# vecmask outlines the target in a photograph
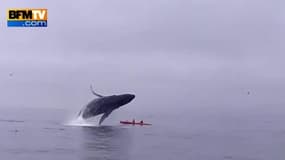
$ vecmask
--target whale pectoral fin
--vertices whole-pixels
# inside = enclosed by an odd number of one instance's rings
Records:
[[[105,97],[99,94],[94,91],[92,85],[90,85],[90,89],[93,95],[94,94],[96,96],[101,98],[103,97]]]
[[[106,111],[100,119],[99,124],[100,126],[101,124],[105,119],[106,118],[109,116],[112,111],[113,110],[107,112]]]

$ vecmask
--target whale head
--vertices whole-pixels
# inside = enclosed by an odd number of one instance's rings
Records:
[[[129,103],[130,102],[135,98],[135,95],[133,94],[121,94],[123,95],[118,95],[116,96],[117,98],[116,97],[117,103],[120,107],[121,106],[122,106]]]

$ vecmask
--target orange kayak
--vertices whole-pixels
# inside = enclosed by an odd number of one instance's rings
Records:
[[[121,124],[125,124],[136,125],[153,125],[151,124],[142,122],[138,122],[126,121],[120,121]]]

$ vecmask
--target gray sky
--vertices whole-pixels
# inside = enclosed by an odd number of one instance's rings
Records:
[[[244,101],[244,95],[249,89],[255,94],[249,104],[284,103],[285,70],[284,56],[285,46],[285,13],[284,8],[285,2],[280,0],[267,1],[263,0],[241,0],[237,1],[225,0],[154,0],[125,0],[121,1],[113,0],[96,0],[40,1],[36,0],[18,1],[9,1],[1,0],[0,5],[1,14],[0,39],[0,88],[0,103],[4,106],[49,107],[78,108],[92,98],[88,89],[91,82],[101,94],[109,94],[127,92],[132,92],[138,95],[133,108],[139,110],[145,107],[150,107],[164,106],[168,109],[179,106],[193,106],[217,104],[227,104],[237,101]],[[48,28],[6,28],[6,12],[7,8],[48,8]],[[8,76],[13,71],[13,77]]]

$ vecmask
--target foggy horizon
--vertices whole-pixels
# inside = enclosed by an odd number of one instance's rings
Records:
[[[284,85],[285,79],[283,57],[284,45],[284,17],[285,13],[281,7],[284,2],[278,1],[271,2],[263,1],[218,1],[214,3],[208,0],[198,1],[123,1],[119,2],[113,1],[106,2],[102,1],[88,1],[80,3],[76,1],[50,3],[31,1],[25,2],[2,2],[0,9],[4,11],[12,7],[44,7],[48,9],[48,28],[7,28],[5,24],[6,18],[3,14],[1,19],[2,24],[0,32],[1,52],[0,56],[1,74],[1,103],[8,105],[17,105],[42,107],[65,106],[79,107],[91,97],[88,87],[91,83],[99,93],[109,95],[127,92],[138,93],[138,102],[144,98],[159,99],[155,103],[167,105],[162,100],[168,97],[178,101],[179,106],[195,106],[201,101],[207,100],[214,102],[225,101],[222,99],[236,99],[235,96],[243,96],[248,90],[252,92],[256,99],[265,98],[269,101],[283,103]],[[11,99],[19,99],[20,103],[16,101],[11,103]],[[150,92],[155,95],[149,97]],[[42,100],[49,101],[43,104]],[[36,95],[38,100],[32,98]],[[14,75],[9,77],[10,72]]]

